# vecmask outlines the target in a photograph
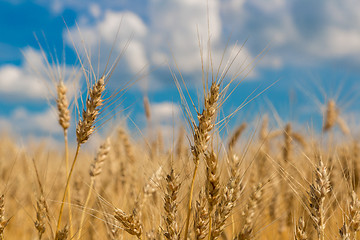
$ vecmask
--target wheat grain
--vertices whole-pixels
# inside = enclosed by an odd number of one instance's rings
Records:
[[[4,230],[8,224],[10,219],[6,220],[5,219],[5,210],[4,195],[1,195],[0,198],[0,240],[3,240],[4,238],[4,234],[3,236]]]
[[[330,191],[330,184],[328,172],[326,167],[323,163],[321,159],[320,159],[315,171],[314,172],[315,176],[315,180],[310,186],[309,196],[310,200],[309,206],[311,211],[312,219],[314,223],[314,226],[317,231],[319,239],[324,240],[325,234],[325,223],[326,225],[325,216],[325,199],[327,195]]]
[[[78,144],[84,144],[89,138],[94,131],[95,127],[96,120],[98,116],[103,105],[103,95],[105,88],[105,76],[102,76],[93,86],[89,91],[88,97],[86,101],[86,105],[85,109],[83,109],[82,113],[82,117],[79,121],[76,128],[76,132],[77,140]]]
[[[352,191],[351,196],[351,200],[349,206],[349,225],[350,231],[352,231],[355,235],[358,230],[359,232],[360,227],[360,201],[357,196],[355,192],[356,191]]]
[[[342,227],[339,229],[339,233],[341,238],[341,240],[351,240],[349,231],[348,227],[346,223],[344,223]]]
[[[123,226],[125,231],[132,235],[134,235],[138,237],[138,239],[141,239],[142,234],[143,230],[143,227],[139,219],[138,218],[135,210],[132,212],[134,213],[129,215],[119,209],[115,209],[114,215],[115,219],[119,221]]]
[[[254,190],[250,196],[248,203],[244,212],[243,213],[244,219],[245,217],[245,222],[241,231],[238,235],[237,238],[239,240],[248,240],[252,239],[253,227],[254,222],[255,212],[258,206],[258,204],[262,196],[262,190],[263,186],[260,182],[257,186],[254,186]]]
[[[70,124],[70,112],[68,108],[69,108],[69,103],[66,95],[67,89],[63,82],[61,80],[58,84],[57,89],[57,104],[59,119],[59,123],[62,127],[65,130],[69,128]]]
[[[178,207],[177,196],[180,188],[180,184],[178,180],[178,176],[175,173],[173,169],[172,168],[170,172],[166,177],[166,190],[164,198],[164,202],[165,216],[164,218],[165,222],[165,230],[164,235],[167,239],[172,240],[176,240],[180,239],[180,233],[178,228],[178,224],[176,220]]]
[[[45,224],[46,216],[46,205],[44,197],[41,195],[39,199],[37,200],[36,215],[35,228],[36,228],[38,232],[39,240],[41,240],[42,236],[45,232],[46,228]]]
[[[295,227],[295,240],[307,240],[308,238],[306,233],[305,222],[303,218],[304,217],[300,217],[296,226]]]
[[[204,189],[202,189],[199,193],[199,198],[196,202],[195,208],[194,225],[195,239],[200,240],[200,239],[204,239],[208,233],[209,213],[208,214],[207,201],[206,195]]]
[[[61,230],[57,231],[55,238],[55,240],[64,240],[68,239],[69,230],[67,225]]]

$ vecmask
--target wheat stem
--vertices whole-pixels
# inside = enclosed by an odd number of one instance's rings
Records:
[[[78,240],[82,237],[81,236],[83,225],[85,218],[85,211],[89,203],[92,192],[92,191],[94,184],[95,180],[96,179],[92,178],[91,179],[90,185],[86,200],[84,204],[84,205],[83,209],[84,208],[82,212],[80,224],[78,235]]]
[[[80,147],[81,146],[79,142],[77,145],[75,156],[69,173],[67,179],[66,183],[65,188],[62,199],[61,204],[58,221],[57,225],[56,234],[60,229],[61,223],[61,219],[63,212],[64,204],[66,196],[68,192],[70,180],[72,175],[77,158],[79,153]]]
[[[69,171],[69,157],[68,140],[68,130],[64,128],[64,135],[65,153],[65,157],[66,171],[66,175],[68,175]],[[70,236],[73,236],[72,216],[71,203],[71,190],[69,186],[67,197],[69,217],[70,232]]]

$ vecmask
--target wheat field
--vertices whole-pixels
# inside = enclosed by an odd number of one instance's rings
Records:
[[[79,56],[81,72],[86,83],[86,92],[83,98],[69,98],[67,92],[80,89],[69,89],[49,63],[49,72],[53,71],[54,95],[59,122],[64,134],[64,142],[55,149],[48,149],[40,144],[30,144],[21,147],[13,137],[3,134],[0,140],[0,177],[3,186],[0,199],[0,239],[217,239],[321,239],[358,239],[357,232],[360,228],[360,202],[358,197],[360,174],[360,142],[351,136],[351,130],[341,116],[341,112],[335,100],[329,100],[323,113],[324,120],[322,129],[309,131],[296,127],[296,122],[289,122],[281,126],[274,124],[273,116],[261,115],[257,127],[245,122],[237,123],[230,129],[228,123],[234,115],[247,109],[240,104],[235,111],[223,117],[222,107],[231,93],[241,87],[235,80],[239,75],[226,79],[227,73],[232,65],[232,59],[219,71],[212,66],[211,55],[200,48],[203,71],[203,87],[199,106],[191,103],[198,101],[188,98],[186,85],[176,68],[170,70],[182,101],[185,120],[183,125],[174,126],[175,138],[170,144],[165,144],[160,134],[145,134],[140,138],[123,125],[114,128],[111,135],[105,136],[95,155],[84,146],[101,127],[107,124],[116,111],[110,107],[117,105],[134,82],[127,82],[122,89],[111,93],[108,88],[113,69],[117,67],[118,58],[102,70],[103,74],[97,74],[88,56]],[[149,99],[144,98],[145,117],[149,123],[152,119]],[[71,119],[75,119],[75,139],[68,140]]]

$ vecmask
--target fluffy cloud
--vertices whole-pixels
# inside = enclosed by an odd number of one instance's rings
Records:
[[[150,108],[152,121],[156,124],[165,124],[170,125],[178,120],[181,116],[181,110],[180,106],[174,103],[170,102],[162,102],[158,103],[151,103],[151,107]]]
[[[161,134],[168,148],[170,145],[177,135],[177,131],[180,129],[174,129],[181,124],[181,110],[180,106],[174,103],[170,102],[160,102],[158,103],[152,103],[151,108],[152,120],[154,124],[156,129],[161,132]]]
[[[95,53],[99,43],[103,54],[100,60],[100,70],[104,65],[107,59],[106,53],[109,52],[114,41],[116,33],[121,21],[120,34],[116,44],[116,54],[120,52],[126,45],[130,35],[132,35],[131,41],[127,48],[124,56],[126,65],[115,71],[115,75],[126,74],[132,76],[145,68],[145,73],[149,72],[149,76],[137,86],[143,90],[158,90],[163,88],[160,80],[152,76],[148,69],[162,69],[167,71],[167,62],[174,70],[178,67],[181,73],[193,79],[202,79],[194,75],[201,72],[202,66],[199,45],[199,40],[202,49],[203,65],[210,64],[208,44],[210,38],[211,46],[211,58],[216,72],[224,53],[221,72],[227,64],[241,47],[231,42],[224,54],[225,40],[222,35],[222,25],[219,0],[205,1],[179,1],[154,0],[148,2],[148,21],[144,22],[141,17],[132,12],[126,11],[115,12],[111,11],[106,11],[100,14],[97,6],[90,12],[95,12],[98,17],[94,20],[83,18],[79,24],[79,30],[76,26],[70,29],[70,34],[64,35],[69,43],[74,42],[78,50],[82,48],[83,40],[88,48]],[[254,57],[245,45],[230,70],[228,74],[236,74],[240,68],[248,65]],[[171,76],[167,81],[172,82]]]
[[[358,11],[360,7],[360,3],[352,0],[345,0],[340,3],[334,0],[326,1],[313,1],[309,0],[301,1],[294,1],[274,0],[266,1],[262,0],[246,1],[239,1],[243,4],[237,4],[238,0],[226,0],[221,7],[221,11],[224,16],[223,20],[227,25],[233,22],[240,23],[236,27],[235,37],[241,37],[241,34],[252,34],[248,45],[253,54],[268,43],[272,44],[268,56],[265,56],[264,63],[260,63],[260,67],[269,68],[285,67],[290,65],[299,67],[308,66],[321,66],[324,62],[335,61],[345,61],[349,59],[353,59],[360,63],[360,21]],[[274,60],[277,64],[271,64]]]
[[[43,65],[40,54],[29,48],[24,51],[24,62],[22,66],[8,65],[2,65],[0,68],[0,95],[5,98],[9,100],[22,99],[22,100],[29,99],[41,99],[47,96],[47,89],[45,85],[34,72],[31,68],[36,68]],[[25,60],[27,59],[31,60],[31,65]]]
[[[56,113],[50,109],[48,109],[42,112],[31,112],[21,107],[13,110],[11,114],[6,117],[0,117],[0,129],[5,130],[12,129],[16,134],[20,134],[25,136],[28,135],[49,135],[54,134],[61,133],[61,129],[58,123]]]
[[[51,65],[51,70],[47,65],[42,53],[29,47],[23,50],[23,64],[19,66],[9,64],[0,66],[0,94],[1,98],[18,102],[26,101],[27,103],[44,99],[51,99],[56,95],[56,91],[55,87],[59,77],[61,75],[68,86],[69,91],[68,93],[70,97],[75,95],[74,86],[77,87],[77,81],[79,78],[79,74],[76,74],[78,70],[70,66],[61,66],[61,70],[57,69],[55,65]],[[73,78],[72,81],[67,81],[69,77]]]
[[[344,0],[340,2],[335,0],[323,1],[313,1],[309,0],[299,1],[273,0],[214,0],[207,1],[201,0],[176,0],[172,1],[160,0],[147,1],[137,4],[125,1],[114,1],[106,0],[101,3],[69,0],[61,1],[57,0],[47,1],[39,0],[40,3],[50,6],[55,12],[60,12],[67,8],[73,9],[82,14],[86,12],[97,19],[101,16],[101,12],[110,9],[117,11],[127,8],[140,18],[145,19],[148,34],[140,44],[144,48],[137,51],[140,56],[139,65],[145,60],[155,66],[161,66],[167,60],[172,60],[171,52],[178,61],[181,69],[185,73],[196,71],[200,68],[200,61],[197,37],[197,27],[206,44],[207,28],[207,8],[210,21],[211,38],[215,49],[223,49],[225,40],[232,32],[235,39],[243,40],[249,36],[248,46],[250,55],[254,56],[270,43],[271,50],[259,67],[264,68],[279,68],[289,66],[316,66],[332,60],[336,61],[350,59],[360,63],[359,29],[360,25],[360,17],[358,13],[360,3],[355,0]],[[138,52],[147,52],[142,55]]]
[[[132,74],[138,73],[142,68],[148,64],[145,49],[143,43],[145,40],[144,38],[147,33],[147,27],[138,16],[131,12],[118,12],[106,11],[100,19],[93,24],[90,23],[85,20],[79,24],[79,28],[75,27],[71,28],[69,33],[65,32],[65,38],[70,45],[75,44],[75,48],[81,53],[83,58],[86,58],[85,47],[88,52],[96,53],[93,55],[92,64],[96,64],[99,59],[100,63],[100,67],[104,68],[114,43],[115,48],[111,54],[115,57],[112,58],[113,62],[117,56],[125,49],[125,57],[128,68]],[[101,49],[100,56],[100,60],[97,53],[97,49]],[[119,29],[119,37],[115,37]],[[86,63],[88,60],[82,60]]]

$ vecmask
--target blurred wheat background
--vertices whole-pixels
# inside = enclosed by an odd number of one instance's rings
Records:
[[[116,1],[92,2],[74,1],[0,2],[0,29],[5,33],[0,40],[0,239],[304,239],[359,239],[360,217],[359,182],[360,178],[360,159],[358,89],[360,41],[358,3],[348,0],[340,4],[335,1],[291,3],[284,1],[197,0],[193,1]]]

